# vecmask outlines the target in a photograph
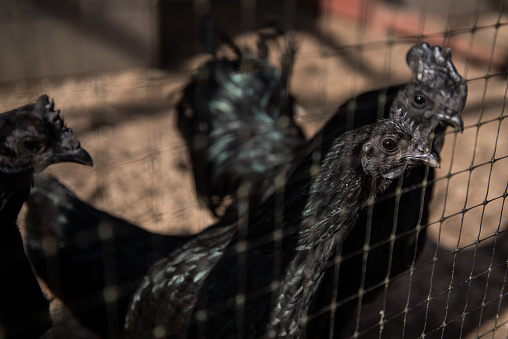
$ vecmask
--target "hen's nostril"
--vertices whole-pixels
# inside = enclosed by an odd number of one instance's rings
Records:
[[[429,151],[428,147],[427,146],[419,145],[417,148],[419,152],[424,153],[428,153]]]

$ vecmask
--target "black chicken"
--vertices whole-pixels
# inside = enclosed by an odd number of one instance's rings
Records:
[[[438,166],[437,156],[432,154],[418,128],[406,122],[399,108],[395,113],[399,118],[396,122],[385,120],[350,131],[337,138],[316,169],[312,154],[302,162],[289,178],[283,191],[282,203],[278,204],[279,192],[275,193],[256,209],[250,211],[249,226],[244,236],[239,230],[241,220],[230,225],[218,224],[211,227],[152,267],[135,294],[126,322],[126,338],[152,337],[217,337],[226,338],[238,335],[251,338],[266,334],[270,335],[300,337],[306,325],[305,317],[330,261],[340,250],[342,243],[355,226],[358,212],[406,171],[416,166]],[[274,239],[274,229],[281,237]],[[279,213],[284,216],[277,222]]]
[[[383,284],[386,278],[393,277],[405,271],[416,259],[422,248],[428,219],[428,207],[432,191],[434,172],[432,168],[419,167],[414,169],[408,176],[390,186],[371,209],[362,211],[352,232],[345,242],[341,254],[344,260],[340,264],[337,285],[335,267],[328,270],[324,285],[313,308],[315,315],[321,315],[312,320],[309,333],[317,333],[319,328],[328,334],[329,330],[330,304],[336,324],[336,331],[340,331],[349,319],[353,307],[358,304],[357,298],[346,302],[362,290],[368,292]],[[324,152],[329,148],[334,136],[348,129],[374,122],[378,116],[389,117],[392,107],[399,107],[408,112],[408,117],[420,130],[423,138],[432,144],[432,149],[437,155],[443,146],[445,126],[450,125],[462,131],[463,123],[460,114],[464,108],[467,96],[467,86],[464,79],[458,74],[451,60],[451,53],[448,49],[444,51],[438,46],[430,47],[426,42],[413,47],[406,57],[414,77],[410,83],[389,88],[385,90],[365,93],[341,106],[336,114],[313,139],[314,146]],[[366,301],[376,293],[366,293],[359,301]],[[401,189],[401,194],[396,194],[397,189]],[[395,240],[390,240],[393,234]]]
[[[210,21],[206,21],[203,26],[203,33],[204,44],[213,58],[200,67],[197,73],[186,87],[182,99],[177,106],[179,114],[178,126],[188,145],[193,165],[196,188],[198,196],[216,216],[224,217],[227,211],[234,216],[239,208],[236,204],[239,189],[244,191],[249,199],[249,206],[254,206],[274,192],[276,177],[287,175],[293,164],[297,163],[303,156],[307,142],[300,128],[294,121],[294,98],[289,94],[288,85],[296,51],[296,40],[289,34],[285,38],[286,46],[281,58],[282,70],[275,69],[267,60],[268,54],[267,40],[274,39],[284,32],[276,30],[272,35],[268,30],[259,33],[258,48],[258,58],[254,57],[249,49],[241,50],[223,33],[214,29]],[[225,41],[236,55],[235,59],[218,58],[214,39],[218,36]],[[233,197],[233,207],[225,210],[224,200],[229,197]]]
[[[24,201],[28,198],[33,181],[34,172],[40,172],[50,165],[61,162],[74,162],[91,166],[93,161],[86,151],[82,148],[70,129],[65,126],[59,111],[54,111],[54,103],[49,101],[47,95],[38,98],[37,102],[0,114],[0,312],[0,338],[37,338],[49,329],[52,323],[49,310],[49,303],[43,294],[24,251],[22,238],[17,225],[17,217]]]

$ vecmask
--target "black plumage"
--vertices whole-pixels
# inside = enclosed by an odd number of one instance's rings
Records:
[[[346,240],[342,254],[347,260],[341,264],[338,286],[332,282],[336,273],[332,268],[327,272],[328,288],[322,289],[314,310],[322,315],[311,325],[311,332],[319,328],[329,330],[328,313],[323,314],[323,309],[327,309],[335,301],[331,299],[335,288],[339,305],[362,289],[368,290],[381,283],[388,277],[392,277],[404,272],[420,253],[424,240],[434,173],[434,169],[418,168],[402,181],[392,184],[371,210],[362,210],[352,235]],[[326,153],[336,137],[349,130],[372,123],[381,118],[390,118],[390,110],[401,108],[408,112],[408,118],[420,127],[421,134],[432,146],[433,151],[439,153],[443,145],[445,128],[450,125],[462,131],[463,125],[460,114],[464,107],[467,95],[467,86],[464,80],[457,72],[451,60],[450,50],[443,50],[438,46],[431,47],[425,43],[412,47],[407,56],[407,61],[414,77],[409,83],[365,93],[345,103],[332,118],[312,140],[308,146],[311,152]],[[288,151],[279,153],[281,163],[294,165],[303,152],[296,153],[293,158],[284,157]],[[271,184],[277,172],[264,172],[257,181]],[[348,314],[358,301],[354,300],[333,311]],[[220,172],[213,179],[222,185],[230,184],[230,177]],[[235,157],[233,152],[222,154],[223,162],[234,161]],[[339,330],[344,325],[340,322],[347,316],[337,316]],[[237,168],[235,179],[246,174]],[[367,244],[370,253],[364,257],[363,249]],[[401,189],[402,196],[395,195],[396,189]],[[388,240],[394,235],[395,241]],[[243,168],[249,167],[242,163]],[[201,158],[206,158],[206,152]]]
[[[204,27],[205,43],[213,58],[202,66],[184,90],[184,96],[178,105],[178,127],[188,143],[193,164],[198,194],[216,214],[224,217],[223,200],[230,196],[235,196],[239,188],[251,190],[249,203],[253,204],[274,191],[273,179],[263,180],[287,172],[300,154],[302,146],[306,142],[300,129],[293,121],[293,99],[288,92],[288,84],[296,46],[292,38],[286,38],[287,47],[282,60],[282,69],[272,68],[267,59],[267,40],[276,36],[260,34],[258,45],[259,55],[255,58],[249,49],[241,50],[222,33],[215,32],[208,21]],[[98,210],[81,201],[56,179],[40,178],[28,202],[29,210],[26,221],[29,253],[37,271],[53,291],[66,305],[79,322],[101,336],[117,337],[120,333],[130,297],[149,267],[156,261],[185,242],[185,238],[153,234],[120,219]],[[218,36],[228,44],[237,55],[234,59],[218,58],[214,40]],[[55,253],[49,256],[43,252],[43,240],[49,236],[60,245]],[[100,227],[110,227],[111,237],[105,241],[99,237]],[[103,292],[112,288],[118,296],[108,303]],[[235,217],[238,205],[229,209],[229,221]],[[50,277],[55,270],[60,272],[57,277]],[[229,181],[220,181],[224,177],[228,177]]]
[[[419,254],[425,238],[425,228],[418,228],[427,224],[428,210],[434,174],[434,169],[418,168],[402,181],[392,185],[372,209],[371,223],[367,220],[369,211],[362,210],[353,233],[344,244],[343,255],[347,260],[342,264],[338,285],[328,284],[329,288],[323,290],[315,309],[320,313],[332,303],[331,297],[333,289],[337,289],[337,302],[356,294],[361,289],[368,289],[381,283],[387,277],[395,276],[405,271]],[[443,51],[439,46],[430,47],[427,43],[412,47],[407,56],[407,61],[413,75],[412,80],[408,83],[365,93],[345,103],[332,118],[313,139],[308,146],[311,152],[326,153],[334,139],[346,131],[375,122],[378,118],[390,118],[390,110],[399,107],[408,112],[408,118],[420,127],[421,134],[432,145],[432,149],[437,153],[441,150],[446,126],[450,125],[462,131],[463,125],[460,114],[464,107],[467,95],[467,86],[464,80],[457,72],[451,60],[450,50]],[[292,145],[288,143],[284,152],[277,153],[280,163],[291,164],[290,169],[300,159],[302,152],[295,152],[292,158],[286,157]],[[250,177],[241,169],[249,169],[248,163],[250,159],[248,155],[235,171],[234,181],[240,181]],[[226,185],[231,184],[230,176],[216,169],[213,185]],[[273,179],[278,175],[276,171],[260,172],[257,183],[273,184]],[[234,152],[224,152],[222,156],[221,163],[234,162],[236,158]],[[334,312],[350,313],[352,305],[356,304],[355,300]],[[368,236],[369,254],[364,266],[364,254],[362,249]],[[320,323],[329,316],[325,314],[314,322],[328,331],[329,326]],[[263,155],[272,154],[268,151],[276,149],[265,143]],[[336,273],[331,268],[326,276],[332,280]],[[205,159],[210,154],[204,149],[199,159]],[[402,196],[396,196],[395,191],[399,188],[403,191]],[[389,242],[392,232],[396,237],[395,241]],[[202,171],[197,177],[206,178],[206,174]],[[196,180],[197,187],[207,187]],[[238,114],[239,120],[243,119],[242,115]],[[338,316],[338,320],[348,318]],[[208,167],[200,165],[201,170]]]
[[[313,334],[320,330],[329,333],[330,305],[340,305],[332,308],[335,321],[336,332],[341,330],[349,320],[352,309],[359,301],[355,298],[348,302],[346,300],[359,295],[360,291],[368,291],[383,285],[386,278],[397,276],[408,269],[421,252],[424,241],[435,169],[420,167],[415,169],[401,181],[393,183],[378,200],[372,209],[362,211],[352,233],[344,243],[339,272],[334,271],[335,267],[327,271],[327,288],[322,288],[313,309],[316,314],[320,314],[309,327]],[[437,155],[443,147],[445,129],[449,124],[462,132],[463,124],[460,114],[464,108],[467,96],[467,86],[464,79],[457,72],[451,60],[451,50],[443,50],[438,46],[430,47],[426,42],[413,47],[407,54],[407,61],[412,71],[413,79],[408,84],[391,87],[384,90],[365,93],[341,106],[336,114],[312,140],[316,148],[326,152],[334,135],[340,134],[345,130],[375,121],[379,116],[390,117],[390,108],[399,107],[408,112],[408,118],[420,129],[422,136],[431,146]],[[362,296],[362,302],[367,300],[376,293],[368,293]],[[333,282],[338,273],[338,284]],[[400,189],[401,194],[395,194]],[[368,247],[368,253],[363,249]]]
[[[81,201],[68,189],[56,179],[45,175],[37,175],[35,182],[35,186],[27,202],[29,211],[26,220],[27,234],[26,238],[29,256],[38,275],[45,281],[56,296],[61,299],[79,322],[101,337],[119,337],[123,327],[125,315],[132,295],[150,266],[168,253],[187,241],[187,237],[174,237],[155,234],[92,207]],[[58,245],[50,251],[45,246],[48,242]]]
[[[17,225],[17,216],[24,202],[28,198],[33,181],[34,172],[40,172],[51,164],[68,161],[92,166],[92,160],[86,151],[84,151],[70,129],[65,126],[58,111],[54,111],[54,103],[49,101],[48,97],[44,95],[38,98],[37,102],[0,114],[0,338],[39,338],[52,324],[49,308],[49,303],[43,294],[24,251],[23,241]]]
[[[294,99],[289,93],[289,81],[296,51],[296,40],[289,32],[284,38],[285,46],[281,58],[281,70],[269,64],[267,40],[276,39],[281,32],[259,34],[257,58],[249,48],[240,49],[223,33],[214,29],[210,21],[205,21],[203,28],[203,36],[204,44],[213,58],[201,66],[184,90],[182,99],[177,106],[179,114],[178,126],[188,145],[192,161],[197,194],[216,216],[225,217],[224,199],[232,196],[234,207],[227,210],[236,216],[239,189],[249,200],[249,207],[255,206],[274,191],[276,177],[287,175],[294,163],[301,159],[307,142],[300,128],[294,121]],[[217,38],[226,42],[235,55],[235,58],[218,57],[216,42]]]
[[[125,222],[93,209],[82,202],[65,189],[56,189],[61,185],[52,180],[39,187],[34,197],[39,197],[30,200],[28,224],[31,230],[39,230],[39,234],[33,237],[32,245],[36,250],[32,252],[38,259],[37,270],[47,265],[46,259],[37,248],[41,246],[44,234],[54,235],[60,244],[60,252],[65,253],[54,267],[61,267],[61,272],[73,272],[77,269],[84,273],[84,279],[75,273],[66,274],[62,290],[69,289],[76,284],[87,284],[86,279],[92,279],[96,267],[102,263],[103,254],[99,250],[99,239],[95,236],[94,245],[82,247],[76,245],[75,236],[88,227],[91,235],[96,233],[101,220],[106,219],[113,230],[113,249],[128,244],[127,249],[115,249],[123,255],[114,254],[124,262],[136,262],[137,268],[131,269],[136,265],[124,265],[111,261],[116,267],[106,271],[117,272],[117,285],[122,286],[126,276],[129,282],[141,281],[143,275],[153,262],[181,245],[182,241],[137,230],[133,225],[124,227]],[[443,52],[438,46],[431,48],[425,43],[414,47],[408,54],[408,62],[413,72],[413,80],[407,84],[364,94],[344,105],[307,147],[313,155],[312,159],[319,162],[315,155],[329,150],[333,140],[349,129],[374,122],[380,117],[390,117],[390,110],[396,113],[400,107],[407,112],[407,118],[420,128],[420,134],[425,141],[433,140],[433,150],[437,152],[442,144],[442,133],[449,123],[461,129],[460,112],[464,106],[467,90],[465,83],[453,66],[449,51]],[[422,206],[422,188],[413,189],[403,195],[399,209],[398,222],[394,225],[395,198],[387,199],[395,190],[399,184],[397,180],[386,192],[381,194],[373,209],[376,216],[370,228],[370,250],[373,254],[368,257],[364,287],[374,286],[385,279],[388,263],[392,263],[391,276],[403,271],[414,259],[416,251],[424,237],[424,228],[416,238],[416,226],[425,224],[430,188],[425,189],[425,199]],[[368,229],[366,219],[368,208],[364,207],[359,212],[357,221],[342,247],[342,254],[351,259],[341,263],[340,280],[338,285],[333,284],[334,269],[327,270],[310,313],[323,312],[332,302],[333,289],[338,288],[337,300],[356,294],[360,287],[363,268],[363,253],[352,256],[362,251]],[[216,144],[223,158],[218,161],[208,159],[206,153],[210,149],[204,148],[198,153],[205,162],[199,170],[222,163],[236,165],[234,161],[239,145],[260,145],[234,140],[238,135],[233,128],[244,126],[242,122],[227,125],[231,127],[226,134],[230,138]],[[80,310],[80,303],[76,302],[73,311],[80,321],[100,333],[106,333],[109,319],[94,316],[104,313],[107,307],[104,299],[99,298],[90,310],[100,309],[103,313]],[[244,175],[249,172],[249,153],[242,153],[247,170],[242,172],[236,167],[234,174],[228,166],[222,172],[220,166],[215,168],[217,187],[232,187],[228,192],[234,192],[242,181],[251,180]],[[224,247],[228,244],[221,240],[221,232],[230,237],[236,231],[229,227],[229,222],[218,223],[227,227],[223,230],[209,231],[216,235],[207,240],[201,239],[199,248],[192,249],[190,244],[177,250],[183,255],[206,250],[208,245],[212,254],[215,246]],[[295,166],[302,153],[290,154],[291,143],[284,145],[272,145],[266,142],[263,156],[272,155],[278,148],[283,148],[274,164],[281,164],[288,171]],[[198,126],[192,112],[180,111],[182,133],[188,132],[195,137],[210,140],[211,130],[188,129]],[[417,167],[404,179],[403,188],[418,186],[425,178],[431,183],[432,169],[428,171],[423,167]],[[212,69],[226,79],[236,74],[228,59],[223,59],[226,71],[221,70],[219,58],[213,57],[211,69],[208,63],[201,70]],[[257,187],[265,187],[277,174],[277,166],[268,167],[264,166],[255,178]],[[123,299],[117,303],[119,319],[125,312],[125,300],[136,283],[129,283],[129,289],[119,288]],[[88,284],[84,291],[100,294],[108,285],[100,278]],[[319,318],[313,318],[308,328],[328,330],[328,313]],[[269,212],[277,199],[273,198],[263,209],[262,214],[280,218],[280,213]],[[272,132],[276,122],[272,117],[276,115],[262,114],[261,119],[271,118],[271,124],[258,124],[259,128],[269,128]],[[389,245],[377,246],[390,237],[394,229],[397,237],[392,250]],[[186,99],[196,96],[196,78],[187,88]],[[155,253],[145,253],[146,245],[154,242],[162,244]],[[279,132],[284,138],[267,139],[272,143],[292,139]],[[45,211],[45,218],[37,222],[35,211]],[[210,197],[207,183],[202,183],[204,197]],[[224,115],[232,121],[239,118],[230,116],[236,111],[229,111]],[[260,228],[259,234],[268,234],[269,226]],[[246,120],[252,122],[253,111],[247,111]],[[350,305],[335,311],[349,313]],[[306,170],[300,169],[300,173],[307,173],[312,164],[308,161]],[[289,249],[294,245],[287,239],[284,243]],[[210,208],[216,209],[219,205],[215,199]],[[293,112],[286,113],[293,125]],[[259,203],[266,200],[267,195],[260,195]],[[300,182],[303,186],[309,184],[310,178],[304,176],[308,182]],[[432,129],[436,129],[436,138],[432,138]],[[270,270],[270,263],[260,274]],[[192,99],[203,106],[205,101]],[[127,266],[129,273],[119,272]],[[215,77],[204,77],[204,83]],[[259,68],[247,68],[256,70],[248,73],[256,73]],[[74,298],[81,293],[76,289]],[[226,82],[232,87],[236,82]],[[69,221],[62,223],[62,217]],[[200,119],[208,119],[205,114]],[[254,106],[245,104],[248,109]],[[298,134],[288,133],[292,137]],[[233,178],[233,184],[227,181]],[[162,307],[165,301],[159,301]],[[259,220],[256,225],[263,224]]]
[[[239,229],[242,219],[230,225],[218,224],[204,231],[194,239],[153,266],[135,294],[126,322],[126,337],[132,338],[157,336],[153,331],[161,331],[164,337],[219,337],[224,338],[240,336],[252,338],[271,333],[280,336],[300,337],[305,327],[304,319],[331,259],[340,249],[344,240],[352,230],[358,213],[368,201],[384,190],[390,183],[412,167],[425,165],[438,166],[438,159],[430,150],[417,129],[404,122],[402,110],[397,110],[398,122],[385,120],[350,131],[337,138],[318,167],[316,177],[311,176],[314,162],[311,155],[305,159],[291,175],[284,189],[282,205],[277,204],[278,194],[274,194],[256,209],[250,211],[249,228],[244,236]],[[279,229],[281,236],[274,244],[273,231]],[[279,225],[275,220],[279,211],[284,215]]]

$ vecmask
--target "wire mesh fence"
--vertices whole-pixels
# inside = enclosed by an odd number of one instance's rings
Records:
[[[94,169],[61,164],[48,170],[87,203],[151,231],[164,234],[195,234],[213,224],[217,220],[196,198],[191,162],[186,143],[178,131],[176,106],[184,87],[209,55],[203,52],[199,39],[199,26],[206,14],[240,46],[256,47],[256,31],[267,18],[275,16],[296,29],[298,50],[289,88],[296,99],[296,120],[309,140],[347,99],[368,91],[408,82],[412,75],[405,58],[411,47],[422,42],[451,48],[454,65],[468,85],[467,103],[461,115],[464,122],[463,132],[447,128],[440,156],[441,168],[435,171],[428,221],[402,234],[391,232],[389,237],[373,245],[368,239],[347,255],[360,257],[364,275],[369,252],[377,246],[393,247],[396,240],[411,235],[420,244],[417,257],[407,268],[369,286],[363,286],[347,300],[328,300],[324,306],[308,314],[309,319],[327,318],[315,332],[308,332],[306,337],[371,338],[504,338],[508,336],[507,286],[508,251],[504,210],[507,189],[508,135],[505,122],[508,87],[508,14],[506,1],[409,1],[173,1],[47,1],[8,1],[3,4],[5,37],[0,40],[5,52],[0,55],[2,112],[33,101],[44,92],[55,99],[56,106],[94,159]],[[79,323],[70,321],[72,315],[58,299],[51,302],[55,325],[44,338],[95,338],[94,334]],[[281,40],[269,43],[270,62],[278,67],[285,42]],[[340,265],[349,258],[337,255],[332,265]],[[23,230],[25,210],[18,219]],[[165,333],[155,331],[153,337],[163,337]],[[45,288],[48,297],[54,296],[51,289]],[[403,253],[413,259],[415,253]]]

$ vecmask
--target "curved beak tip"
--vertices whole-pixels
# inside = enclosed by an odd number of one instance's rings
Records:
[[[81,164],[91,167],[93,167],[93,161],[92,157],[87,153],[89,152],[83,151],[86,153],[86,157],[84,157],[82,162],[81,163]]]
[[[435,153],[431,152],[429,152],[416,157],[421,163],[430,167],[436,168],[440,168],[440,162],[438,157]]]
[[[87,166],[93,167],[93,160],[87,151],[80,147],[70,151],[63,152],[54,156],[54,163],[61,162],[72,162],[80,164]]]
[[[436,155],[432,153],[433,154],[429,154],[423,161],[425,164],[431,167],[438,168],[440,168],[440,163]]]
[[[438,157],[433,153],[425,153],[423,154],[413,155],[407,156],[407,159],[414,165],[427,166],[435,168],[440,168],[440,163]]]
[[[79,151],[75,158],[77,163],[88,166],[93,167],[93,160],[92,158],[87,151],[82,148],[79,148]]]
[[[461,132],[459,133],[463,133],[464,129],[464,123],[462,118],[460,117],[459,116],[459,121],[457,126],[454,126]]]

